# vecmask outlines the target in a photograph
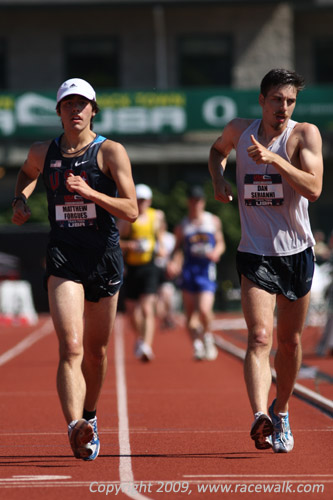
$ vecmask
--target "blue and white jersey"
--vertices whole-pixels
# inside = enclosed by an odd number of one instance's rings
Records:
[[[185,262],[188,263],[201,261],[201,263],[209,261],[205,255],[214,248],[216,243],[215,234],[216,228],[214,223],[214,219],[212,214],[208,212],[204,212],[199,223],[195,221],[193,223],[187,216],[182,222],[182,226],[184,238],[184,248]]]
[[[214,221],[214,216],[208,212],[204,212],[200,221],[191,221],[188,217],[184,218],[181,224],[184,238],[184,262],[182,274],[182,280],[181,287],[189,291],[198,292],[208,290],[215,291],[216,287],[216,265],[207,256],[216,245],[216,240],[215,236],[216,228]]]

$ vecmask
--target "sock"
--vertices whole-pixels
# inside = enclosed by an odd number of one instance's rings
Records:
[[[259,416],[265,413],[258,411],[260,412],[256,412],[254,415],[254,416],[257,421],[257,418],[261,417]]]
[[[79,420],[75,420],[71,421],[68,425],[68,428],[71,429],[75,426],[78,421]]]
[[[279,412],[278,415],[282,417],[286,417],[288,413],[289,412]]]
[[[87,420],[88,421],[94,418],[95,418],[96,414],[96,410],[92,411],[88,411],[85,409],[84,408],[83,415],[83,419]]]

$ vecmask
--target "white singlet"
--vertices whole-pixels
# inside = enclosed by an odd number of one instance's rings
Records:
[[[248,156],[247,149],[252,143],[250,137],[252,133],[259,142],[258,131],[261,122],[258,118],[241,135],[236,150],[236,170],[239,208],[241,223],[241,238],[238,248],[239,252],[247,252],[259,255],[274,256],[285,256],[303,252],[306,248],[314,246],[315,242],[311,229],[308,212],[308,200],[296,192],[283,178],[271,164],[262,164],[258,165]],[[297,122],[289,120],[286,128],[267,149],[279,155],[287,161],[290,162],[286,149],[288,139]]]

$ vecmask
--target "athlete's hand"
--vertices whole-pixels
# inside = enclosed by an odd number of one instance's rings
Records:
[[[166,276],[170,279],[172,280],[179,276],[181,272],[181,265],[178,261],[172,260],[168,262],[166,269]]]
[[[273,163],[275,155],[275,153],[273,153],[266,148],[260,143],[257,141],[253,135],[251,135],[251,141],[253,145],[248,147],[247,150],[249,157],[257,164],[269,164]]]
[[[69,174],[69,175],[66,182],[66,188],[71,192],[75,192],[83,197],[89,200],[89,196],[92,192],[93,191],[82,177],[78,175],[76,176],[72,174]]]
[[[220,259],[220,253],[216,252],[215,248],[213,248],[213,249],[207,252],[205,256],[206,258],[215,263],[217,263]]]
[[[227,203],[233,200],[231,185],[223,178],[225,177],[221,177],[213,184],[215,199],[224,203]]]
[[[22,200],[18,200],[15,204],[13,211],[12,222],[17,225],[22,225],[30,218],[31,214],[30,208]]]

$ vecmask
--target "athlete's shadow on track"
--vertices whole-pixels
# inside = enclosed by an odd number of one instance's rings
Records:
[[[140,458],[169,458],[176,459],[174,458],[189,459],[197,458],[212,459],[227,459],[225,460],[234,459],[255,459],[262,454],[258,452],[245,452],[247,453],[237,452],[226,453],[220,452],[211,452],[209,453],[187,453],[153,454],[142,454],[122,455],[123,457]],[[103,455],[106,457],[108,455]]]
[[[72,462],[73,457],[72,455],[42,456],[37,456],[19,455],[13,456],[15,455],[7,456],[0,456],[0,467],[14,467],[21,466],[28,467],[57,468],[66,468],[70,467],[78,462],[78,460],[70,464],[65,464],[64,461],[70,459]]]
[[[212,459],[235,460],[248,460],[262,458],[265,454],[253,451],[244,453],[240,452],[222,453],[224,452],[196,453],[180,453],[158,454],[134,454],[130,455],[108,454],[100,454],[98,459],[118,459],[122,457],[128,457],[134,459],[161,458],[168,459]],[[74,460],[72,455],[62,455],[50,456],[36,455],[32,456],[26,455],[9,455],[5,456],[0,456],[0,467],[8,467],[21,465],[25,467],[35,467],[52,468],[56,467],[61,468],[67,468],[82,462]],[[63,463],[69,459],[71,463]]]

